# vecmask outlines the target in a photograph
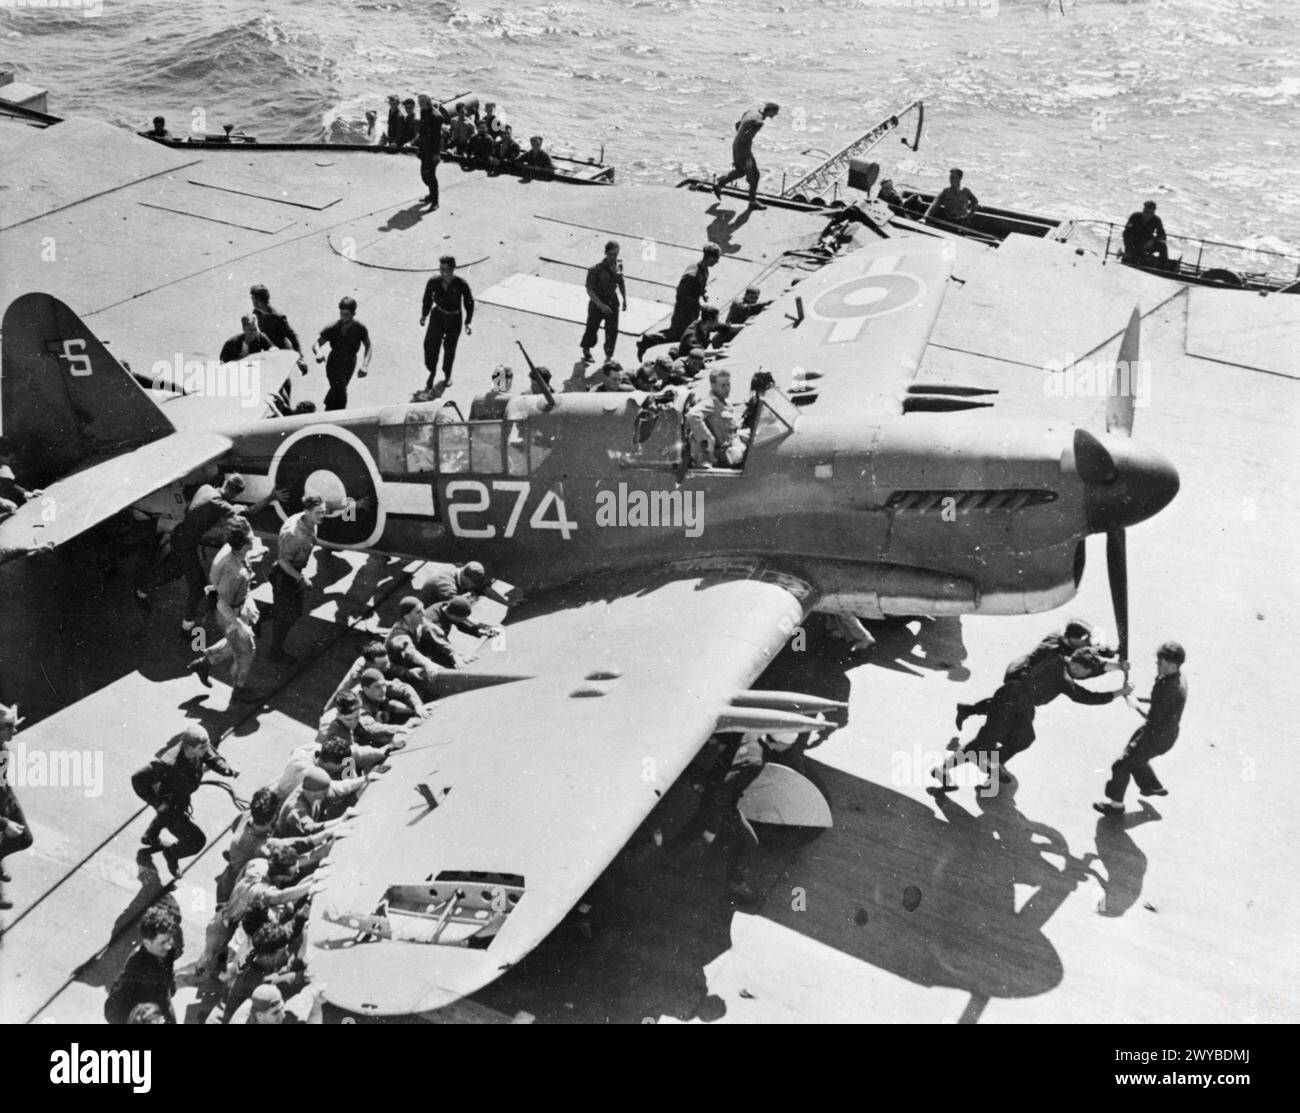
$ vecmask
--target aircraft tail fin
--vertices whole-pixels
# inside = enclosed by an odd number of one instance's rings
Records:
[[[0,415],[4,435],[12,440],[19,454],[22,480],[30,486],[43,486],[90,462],[107,459],[166,437],[176,430],[133,377],[109,352],[82,320],[59,299],[44,293],[29,293],[14,300],[4,314],[0,392]]]

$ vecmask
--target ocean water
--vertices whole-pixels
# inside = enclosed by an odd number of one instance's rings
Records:
[[[916,154],[891,139],[876,152],[887,176],[918,185],[941,184],[950,165],[960,165],[980,201],[1066,217],[1122,220],[1146,198],[1156,199],[1168,231],[1287,251],[1300,246],[1300,5],[1291,0],[863,0],[578,0],[515,4],[429,0],[253,2],[249,0],[0,0],[0,60],[49,91],[51,112],[88,115],[138,129],[162,113],[173,130],[231,124],[265,140],[356,139],[367,106],[383,112],[387,92],[475,93],[497,100],[522,134],[540,131],[554,150],[607,158],[625,181],[668,182],[727,169],[733,120],[754,101],[777,100],[783,111],[761,134],[756,151],[770,188],[796,176],[891,112],[920,97],[926,103],[927,133]]]

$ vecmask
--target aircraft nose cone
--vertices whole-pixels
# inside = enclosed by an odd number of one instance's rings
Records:
[[[1086,483],[1085,506],[1090,532],[1102,532],[1134,525],[1155,515],[1172,501],[1180,488],[1180,478],[1174,465],[1161,454],[1125,438],[1105,437],[1103,447],[1112,464],[1113,468],[1081,467],[1080,472]]]

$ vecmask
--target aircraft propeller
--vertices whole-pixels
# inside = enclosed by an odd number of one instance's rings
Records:
[[[1106,428],[1108,434],[1130,437],[1133,427],[1137,387],[1136,378],[1139,372],[1140,309],[1135,305],[1120,345],[1111,390],[1107,395]],[[1126,532],[1123,526],[1107,529],[1106,542],[1108,577],[1121,661],[1128,662],[1128,638],[1129,630]],[[1127,682],[1128,670],[1126,664],[1125,677]]]

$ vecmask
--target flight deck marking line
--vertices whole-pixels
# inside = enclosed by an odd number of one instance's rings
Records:
[[[199,164],[205,160],[200,158],[187,163],[182,163],[120,184],[94,194],[85,196],[39,214],[8,224],[0,225],[0,232],[5,232],[36,220],[59,213],[83,203],[95,200],[122,189],[130,187],[163,175],[177,172]]]
[[[309,667],[317,662],[347,635],[360,631],[366,616],[358,615],[340,628],[336,623],[331,628],[335,635],[324,643],[314,657],[307,658],[260,701],[248,705],[250,709],[225,730],[216,744],[216,750],[245,723],[251,719],[255,720],[272,698],[282,692]],[[83,971],[102,960],[116,942],[131,929],[151,904],[142,907],[137,915],[123,924],[99,950],[73,968],[72,972],[28,1018],[26,1023],[32,1023],[75,982]],[[0,941],[31,911],[87,864],[130,825],[143,815],[150,807],[146,805],[137,810],[115,831],[96,847],[0,931]],[[180,875],[170,884],[160,884],[160,893],[173,890],[180,881],[213,850],[222,838],[233,831],[242,813],[237,812],[234,818],[208,842],[183,868]],[[382,596],[374,600],[376,610],[427,565],[429,561],[420,561],[415,569],[396,578]]]
[[[534,214],[534,218],[562,224],[601,234],[620,236],[637,241],[648,239],[658,245],[671,247],[690,252],[700,251],[700,245],[684,245],[657,237],[623,231],[600,228],[541,214]],[[732,260],[750,263],[763,263],[763,260],[732,253],[724,253],[721,261]]]
[[[294,225],[297,221],[287,218],[284,223],[272,228],[245,223],[240,223],[235,219],[224,219],[220,217],[188,210],[172,205],[163,204],[156,201],[138,201],[137,204],[157,210],[165,211],[244,230],[254,231],[268,235],[275,235]]]
[[[241,196],[245,196],[320,212],[340,202],[344,198],[336,197],[322,205],[316,205],[304,202],[290,200],[284,197],[277,197],[267,193],[259,193],[250,188],[241,188],[228,184],[220,184],[198,180],[193,178],[186,178],[189,183],[196,186],[227,192]]]
[[[658,280],[641,277],[627,273],[623,276],[627,280],[651,284],[675,290],[677,284]],[[539,256],[540,261],[582,270],[589,269],[587,265],[551,257]]]
[[[212,265],[127,296],[117,301],[82,314],[83,320],[170,287],[211,272],[232,266],[266,252],[289,246],[317,234],[325,235],[327,244],[329,232],[364,219],[391,211],[393,205],[409,204],[418,201],[417,197],[411,196],[376,209],[343,219],[334,225],[306,230],[299,236],[269,244],[244,254],[222,260]],[[0,234],[8,230],[0,227]]]

